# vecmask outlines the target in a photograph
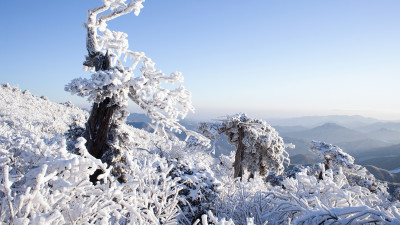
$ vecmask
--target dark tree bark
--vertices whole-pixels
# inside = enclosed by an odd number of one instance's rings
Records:
[[[235,156],[234,167],[234,177],[242,177],[243,175],[243,162],[244,148],[243,139],[244,133],[243,128],[239,128],[239,137],[237,149]]]
[[[108,142],[114,138],[110,134],[110,130],[112,123],[113,115],[117,107],[116,105],[109,106],[110,102],[109,97],[100,103],[94,103],[90,116],[86,124],[86,128],[85,137],[87,141],[86,145],[88,152],[96,158],[100,159],[107,150],[109,146]]]
[[[90,116],[86,124],[85,139],[87,140],[86,145],[88,152],[96,158],[101,159],[104,153],[110,148],[109,143],[113,138],[110,131],[113,124],[113,116],[114,112],[118,109],[118,105],[113,105],[110,98],[106,98],[105,100],[99,103],[94,103],[91,112]],[[89,51],[89,55],[84,63],[84,66],[95,67],[96,71],[102,70],[104,71],[110,69],[110,59],[108,54],[104,55],[99,52],[94,53]]]

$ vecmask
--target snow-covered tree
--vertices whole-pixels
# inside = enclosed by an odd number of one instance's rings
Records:
[[[311,150],[312,152],[316,154],[321,158],[325,159],[324,165],[326,170],[330,168],[334,168],[339,166],[343,167],[350,168],[354,166],[354,158],[350,155],[344,152],[340,147],[322,142],[312,141]]]
[[[181,72],[174,72],[166,76],[162,71],[155,68],[155,63],[142,52],[135,52],[128,49],[127,33],[109,30],[106,22],[133,11],[135,15],[139,14],[145,0],[103,0],[103,5],[88,11],[87,21],[84,25],[87,31],[86,45],[88,53],[86,60],[83,64],[85,68],[93,72],[90,79],[82,78],[75,79],[65,87],[66,91],[85,97],[94,102],[90,116],[87,122],[85,135],[88,151],[97,158],[101,158],[106,161],[110,161],[109,155],[113,157],[119,153],[117,142],[123,141],[127,134],[118,134],[118,127],[125,122],[128,113],[126,109],[129,99],[136,103],[152,120],[156,125],[156,132],[167,137],[166,128],[176,132],[185,131],[189,136],[194,134],[199,140],[207,141],[204,137],[188,130],[178,123],[179,119],[185,117],[189,112],[194,110],[191,101],[191,94],[182,85],[172,90],[162,87],[161,83],[178,83],[184,81]],[[134,74],[136,67],[139,67],[140,75]]]
[[[323,164],[322,168],[318,169],[318,175],[319,179],[323,179],[323,174],[326,174],[326,171],[331,170],[335,174],[344,174],[347,183],[351,186],[359,186],[367,188],[369,191],[383,195],[388,195],[387,188],[387,184],[378,180],[364,167],[360,165],[354,164],[354,158],[350,155],[344,152],[340,147],[322,142],[312,141],[311,151],[313,152],[326,161]]]
[[[285,145],[282,138],[279,136],[278,132],[264,121],[250,118],[245,114],[237,114],[230,117],[217,124],[203,123],[199,126],[199,130],[208,138],[213,139],[219,134],[225,134],[231,144],[237,147],[234,164],[234,177],[251,178],[258,172],[262,176],[268,176],[269,172],[273,171],[277,175],[283,174],[284,168],[284,163],[289,161],[288,154],[285,150]]]

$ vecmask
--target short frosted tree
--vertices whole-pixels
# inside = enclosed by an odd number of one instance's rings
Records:
[[[261,176],[268,176],[270,172],[274,172],[276,176],[284,173],[284,162],[289,163],[289,159],[288,154],[285,149],[286,145],[284,143],[283,139],[279,136],[278,132],[263,120],[253,119],[249,118],[246,114],[236,114],[236,115],[228,117],[220,123],[202,123],[199,127],[200,132],[208,138],[213,139],[220,134],[225,134],[228,138],[230,144],[234,145],[237,149],[235,154],[234,169],[234,177],[251,178],[258,172]]]
[[[347,183],[351,186],[359,186],[367,188],[371,192],[380,194],[387,195],[387,184],[378,180],[364,167],[360,165],[354,164],[355,160],[352,156],[343,151],[340,147],[322,142],[312,141],[311,151],[319,156],[319,157],[324,159],[322,171],[321,170],[318,174],[319,179],[324,179],[323,175],[325,174],[325,171],[330,170],[335,174],[341,175],[343,174],[346,178]]]
[[[346,153],[339,147],[338,146],[325,143],[324,142],[312,141],[311,150],[314,153],[325,160],[324,164],[325,170],[340,167],[352,168],[354,165],[355,158],[350,155]]]
[[[184,118],[189,112],[194,110],[191,101],[191,94],[182,85],[172,90],[161,87],[163,83],[179,83],[183,81],[183,75],[178,71],[166,76],[162,71],[155,68],[155,63],[142,52],[135,52],[128,49],[127,33],[109,30],[106,22],[133,11],[137,16],[143,7],[144,0],[103,0],[103,5],[88,11],[87,21],[84,25],[87,31],[86,45],[88,53],[83,64],[85,68],[93,72],[90,79],[78,78],[71,81],[66,87],[66,91],[85,97],[90,101],[94,102],[89,119],[86,124],[85,138],[88,151],[97,158],[102,158],[114,155],[108,151],[116,151],[114,143],[123,141],[124,135],[118,134],[118,127],[124,123],[128,114],[126,107],[129,98],[140,107],[152,120],[156,125],[156,132],[167,137],[166,129],[179,132],[184,130],[189,136],[193,135],[200,139],[204,140],[204,138],[195,133],[188,130],[178,123],[179,119]],[[140,70],[140,75],[133,74],[136,68]]]

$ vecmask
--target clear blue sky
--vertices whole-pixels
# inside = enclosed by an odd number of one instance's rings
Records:
[[[132,14],[121,17],[109,23],[111,29],[129,33],[130,50],[143,51],[157,63],[157,67],[167,73],[180,70],[185,77],[185,86],[193,95],[193,101],[199,116],[209,118],[239,112],[247,112],[258,117],[280,117],[310,115],[345,114],[357,114],[385,119],[400,119],[400,0],[339,0],[331,1],[309,0],[253,0],[247,1],[229,0],[147,0],[138,18]],[[2,52],[0,56],[0,82],[27,89],[37,96],[45,95],[52,101],[63,102],[70,100],[79,105],[86,104],[85,100],[65,92],[64,85],[74,78],[88,75],[81,70],[85,53],[85,31],[81,24],[86,21],[86,10],[100,4],[100,0],[59,1],[51,0],[25,1],[3,1],[0,11],[0,45]]]

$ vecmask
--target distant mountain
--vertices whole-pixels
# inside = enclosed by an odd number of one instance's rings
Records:
[[[391,157],[396,156],[400,156],[400,144],[397,144],[395,145],[388,146],[384,147],[367,149],[361,153],[353,155],[358,158],[362,161],[372,157],[373,158],[381,157],[384,156]]]
[[[393,183],[400,183],[400,173],[394,174],[393,174],[386,170],[375,166],[370,165],[366,165],[367,170],[374,175],[377,179]]]
[[[281,136],[285,136],[286,133],[297,132],[302,131],[310,129],[309,128],[302,126],[273,126],[275,129],[280,135]]]
[[[376,148],[386,147],[392,145],[391,143],[385,142],[380,140],[370,138],[359,140],[354,141],[344,142],[333,143],[338,146],[347,152],[353,155],[354,154],[360,153],[365,154],[365,151],[367,151],[371,149]]]
[[[150,126],[151,122],[151,120],[146,114],[138,113],[132,113],[128,116],[127,121],[127,123],[132,125],[137,128],[143,128],[140,126],[146,127],[146,125],[140,123],[147,123],[147,126]],[[196,130],[199,122],[185,119],[180,121],[179,122],[179,123],[189,130]]]
[[[389,143],[396,144],[400,143],[400,131],[396,131],[391,129],[385,128],[387,127],[383,127],[376,130],[371,131],[367,133],[371,138],[378,139]]]
[[[153,132],[154,130],[151,124],[147,122],[127,122],[127,124],[139,129],[141,129],[149,132]]]
[[[233,151],[236,151],[236,147],[229,144],[228,139],[225,135],[220,135],[217,140],[215,144],[215,154],[217,157],[221,155],[222,154],[227,155],[231,155],[229,154]]]
[[[295,164],[308,165],[313,164],[320,161],[320,159],[315,155],[310,152],[309,154],[298,154],[291,156],[290,157],[290,164]]]
[[[400,168],[400,145],[392,145],[394,146],[390,146],[381,148],[371,149],[356,155],[355,154],[356,162],[357,164],[364,165],[371,165],[388,170],[393,170],[399,168]]]
[[[295,148],[293,149],[286,149],[286,150],[290,155],[303,154],[312,154],[310,150],[311,142],[311,141],[300,139],[289,137],[284,136],[283,139],[285,144],[291,143],[295,145]]]
[[[301,126],[310,128],[322,125],[328,123],[333,123],[349,128],[364,127],[375,123],[382,122],[376,119],[363,117],[364,116],[355,115],[351,116],[345,115],[331,115],[329,116],[311,116],[292,118],[279,119],[275,119],[271,118],[266,121],[273,126]]]
[[[151,119],[145,114],[139,113],[130,113],[130,114],[127,119],[127,122],[142,122],[151,123]]]
[[[308,130],[288,133],[285,134],[285,136],[294,138],[303,139],[311,141],[312,140],[323,141],[329,143],[335,143],[355,141],[370,138],[365,134],[357,131],[338,125],[334,123],[326,123],[322,125]]]
[[[371,132],[376,131],[382,129],[388,129],[388,130],[400,132],[400,122],[384,122],[380,121],[375,123],[357,127],[354,128],[357,130],[363,132]]]

